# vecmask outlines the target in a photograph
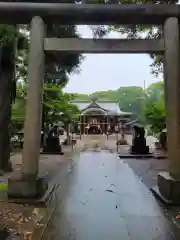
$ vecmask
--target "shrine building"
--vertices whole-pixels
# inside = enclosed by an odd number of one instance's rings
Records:
[[[115,101],[101,100],[73,100],[72,103],[74,104],[79,108],[81,113],[78,120],[77,125],[76,133],[85,134],[111,134],[115,132],[118,125],[123,123],[127,124],[126,123],[130,122],[130,118],[132,114],[128,112],[124,112],[120,110],[119,103]],[[130,125],[126,126],[126,131],[129,131]]]

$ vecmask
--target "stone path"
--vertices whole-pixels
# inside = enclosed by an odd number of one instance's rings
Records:
[[[54,240],[58,239],[77,240],[95,239],[99,240],[114,239],[131,239],[136,240],[147,239],[173,239],[171,234],[174,230],[170,223],[164,215],[163,210],[157,204],[151,194],[145,186],[149,187],[155,184],[158,171],[165,169],[164,161],[147,161],[137,161],[128,160],[120,161],[113,152],[117,152],[116,143],[116,136],[109,136],[108,141],[106,136],[95,135],[97,136],[84,136],[81,141],[77,139],[77,144],[72,153],[71,146],[64,148],[65,152],[64,156],[41,155],[40,166],[40,173],[48,172],[50,184],[60,184],[60,189],[56,195],[56,199],[53,199],[52,204],[57,203],[57,209],[52,222],[47,229],[43,239],[50,239]],[[21,221],[16,221],[19,225],[13,225],[13,216],[11,219],[11,230],[19,234],[18,239],[23,239],[25,233],[30,237],[33,228],[28,227],[28,222],[36,225],[36,215],[32,215],[34,209],[29,206],[20,206],[19,210],[14,205],[10,206],[1,205],[7,212],[11,208]],[[141,231],[141,227],[144,223],[144,229],[153,221],[157,222],[157,231],[154,224],[151,229],[154,233],[155,238],[149,238],[145,237],[144,232],[139,236],[137,231]],[[20,169],[21,165],[21,154],[16,154],[11,157],[14,169]],[[141,208],[141,202],[146,201],[146,196],[148,199]],[[128,142],[131,143],[131,137],[128,135]],[[139,176],[145,185],[144,186],[137,176]],[[130,199],[136,199],[135,203],[130,201]],[[153,144],[155,138],[149,140]],[[178,208],[172,213],[176,215]],[[31,221],[26,220],[31,216]],[[71,163],[71,167],[69,169],[69,163]],[[132,204],[136,208],[131,208]],[[22,218],[25,218],[25,222],[23,222]],[[179,231],[174,235],[179,235]],[[122,147],[123,151],[127,149]],[[168,231],[163,229],[167,227]],[[134,188],[137,192],[136,196]],[[141,193],[139,197],[139,190]],[[136,213],[140,211],[140,214]]]
[[[179,230],[171,223],[164,210],[156,201],[149,190],[140,180],[127,163],[119,159],[116,154],[106,151],[94,152],[89,151],[81,153],[74,158],[74,166],[67,178],[60,182],[61,186],[57,194],[57,198],[56,202],[57,206],[55,213],[53,217],[51,226],[48,231],[44,236],[44,240],[48,237],[53,240],[110,240],[108,239],[117,240],[121,239],[126,240],[161,240],[180,239]]]

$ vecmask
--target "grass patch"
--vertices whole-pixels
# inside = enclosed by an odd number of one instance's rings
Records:
[[[8,184],[6,183],[0,183],[0,192],[7,192],[8,190]]]

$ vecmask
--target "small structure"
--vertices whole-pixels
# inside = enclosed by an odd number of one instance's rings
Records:
[[[160,134],[159,138],[161,146],[164,151],[167,151],[167,129],[164,129]]]
[[[131,154],[149,154],[149,148],[146,144],[145,132],[144,127],[140,127],[136,125],[134,127],[134,135],[133,137],[131,151],[130,149]]]
[[[90,101],[86,100],[82,101],[75,100],[71,102],[74,104],[80,109],[81,113],[78,120],[77,124],[78,126],[76,130],[75,131],[76,133],[85,134],[111,134],[115,132],[115,126],[118,123],[125,124],[123,123],[129,122],[129,119],[132,114],[133,113],[125,112],[121,111],[119,107],[119,103],[115,101],[101,100],[94,100]],[[125,128],[128,133],[130,130],[130,126],[129,126]]]
[[[60,145],[60,143],[58,131],[58,126],[53,126],[49,131],[47,138],[45,142],[44,149],[43,147],[43,152],[41,153],[48,154],[58,154],[63,155],[62,148]]]

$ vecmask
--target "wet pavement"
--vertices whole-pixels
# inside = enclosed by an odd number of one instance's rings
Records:
[[[49,239],[58,240],[120,240],[161,240],[180,239],[178,231],[174,231],[173,224],[170,222],[163,209],[156,201],[146,186],[141,182],[139,178],[132,170],[127,163],[119,159],[115,153],[110,153],[107,151],[92,152],[88,151],[75,156],[74,162],[74,166],[69,172],[68,177],[60,181],[60,187],[58,191],[56,200],[57,206],[52,222],[53,228],[49,234]]]

